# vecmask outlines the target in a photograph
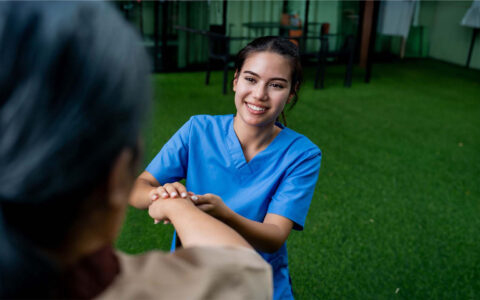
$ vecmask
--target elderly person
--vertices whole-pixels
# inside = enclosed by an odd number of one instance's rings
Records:
[[[148,212],[153,219],[171,221],[185,248],[169,255],[155,251],[139,256],[129,256],[115,251],[112,246],[121,226],[137,170],[139,156],[138,138],[141,121],[148,106],[148,61],[135,33],[107,3],[72,2],[20,3],[0,3],[0,292],[0,298],[57,298],[160,299],[265,299],[271,297],[271,269],[242,237],[229,227],[200,210],[187,198],[169,198],[152,201]]]

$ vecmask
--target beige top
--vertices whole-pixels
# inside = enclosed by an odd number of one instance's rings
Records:
[[[254,250],[241,248],[217,248],[195,247],[178,250],[173,253],[166,253],[154,251],[141,255],[134,256],[118,253],[121,272],[110,286],[99,295],[98,299],[215,299],[272,299],[272,273],[270,265],[263,260]]]

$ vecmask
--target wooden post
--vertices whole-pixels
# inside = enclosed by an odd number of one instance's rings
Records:
[[[371,0],[372,10],[370,18],[370,31],[367,49],[366,58],[366,69],[364,81],[368,84],[370,81],[371,73],[373,61],[374,48],[375,48],[376,35],[379,11],[380,5],[380,1]]]
[[[367,62],[369,50],[371,34],[372,32],[372,26],[374,7],[374,0],[365,0],[364,5],[363,17],[362,19],[363,21],[361,25],[362,29],[361,37],[360,56],[360,65],[363,69],[367,67]]]

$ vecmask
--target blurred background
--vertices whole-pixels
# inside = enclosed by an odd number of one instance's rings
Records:
[[[356,56],[359,55],[366,40],[370,39],[374,40],[374,53],[381,57],[432,58],[460,65],[466,65],[467,59],[472,41],[472,34],[478,26],[478,15],[470,15],[471,23],[461,24],[469,8],[474,5],[473,1],[324,1],[307,0],[248,1],[208,0],[210,1],[124,1],[115,3],[129,21],[136,26],[144,39],[144,43],[154,59],[156,72],[192,69],[203,67],[208,59],[208,40],[200,34],[189,34],[174,27],[179,26],[212,32],[235,38],[244,37],[243,41],[231,41],[230,54],[235,54],[249,39],[262,35],[309,36],[300,50],[311,52],[317,50],[322,27],[325,33],[338,36],[330,42],[331,50],[341,47],[343,37],[353,33],[357,40]],[[480,69],[480,49],[474,47],[473,51],[478,55],[471,55],[470,67]]]
[[[304,230],[292,233],[288,241],[290,266],[295,298],[301,299],[480,299],[480,36],[480,1],[247,1],[124,1],[112,3],[138,31],[152,59],[153,109],[143,135],[145,141],[144,168],[166,142],[193,114],[235,114],[231,84],[233,77],[233,55],[253,38],[264,35],[282,35],[296,43],[302,56],[305,78],[296,107],[287,112],[288,126],[308,137],[322,149],[323,156],[319,179]],[[168,250],[173,230],[170,225],[154,225],[146,212],[130,208],[117,248],[130,253],[138,253],[154,249]]]

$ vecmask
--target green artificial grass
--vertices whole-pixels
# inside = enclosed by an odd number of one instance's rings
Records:
[[[322,149],[323,157],[320,175],[304,231],[291,233],[288,241],[290,268],[296,299],[480,299],[480,72],[430,60],[416,60],[374,65],[371,83],[363,83],[363,70],[356,69],[352,88],[343,88],[343,67],[328,67],[324,90],[313,90],[314,69],[307,69],[298,105],[287,114],[289,127],[307,136]],[[226,114],[234,112],[233,93],[221,95],[221,72],[214,72],[209,86],[204,86],[204,73],[182,73],[153,75],[154,103],[149,123],[145,128],[145,165],[152,159],[166,141],[193,114]],[[146,212],[130,208],[116,247],[131,254],[154,249],[168,250],[173,230],[170,225],[154,225]]]

